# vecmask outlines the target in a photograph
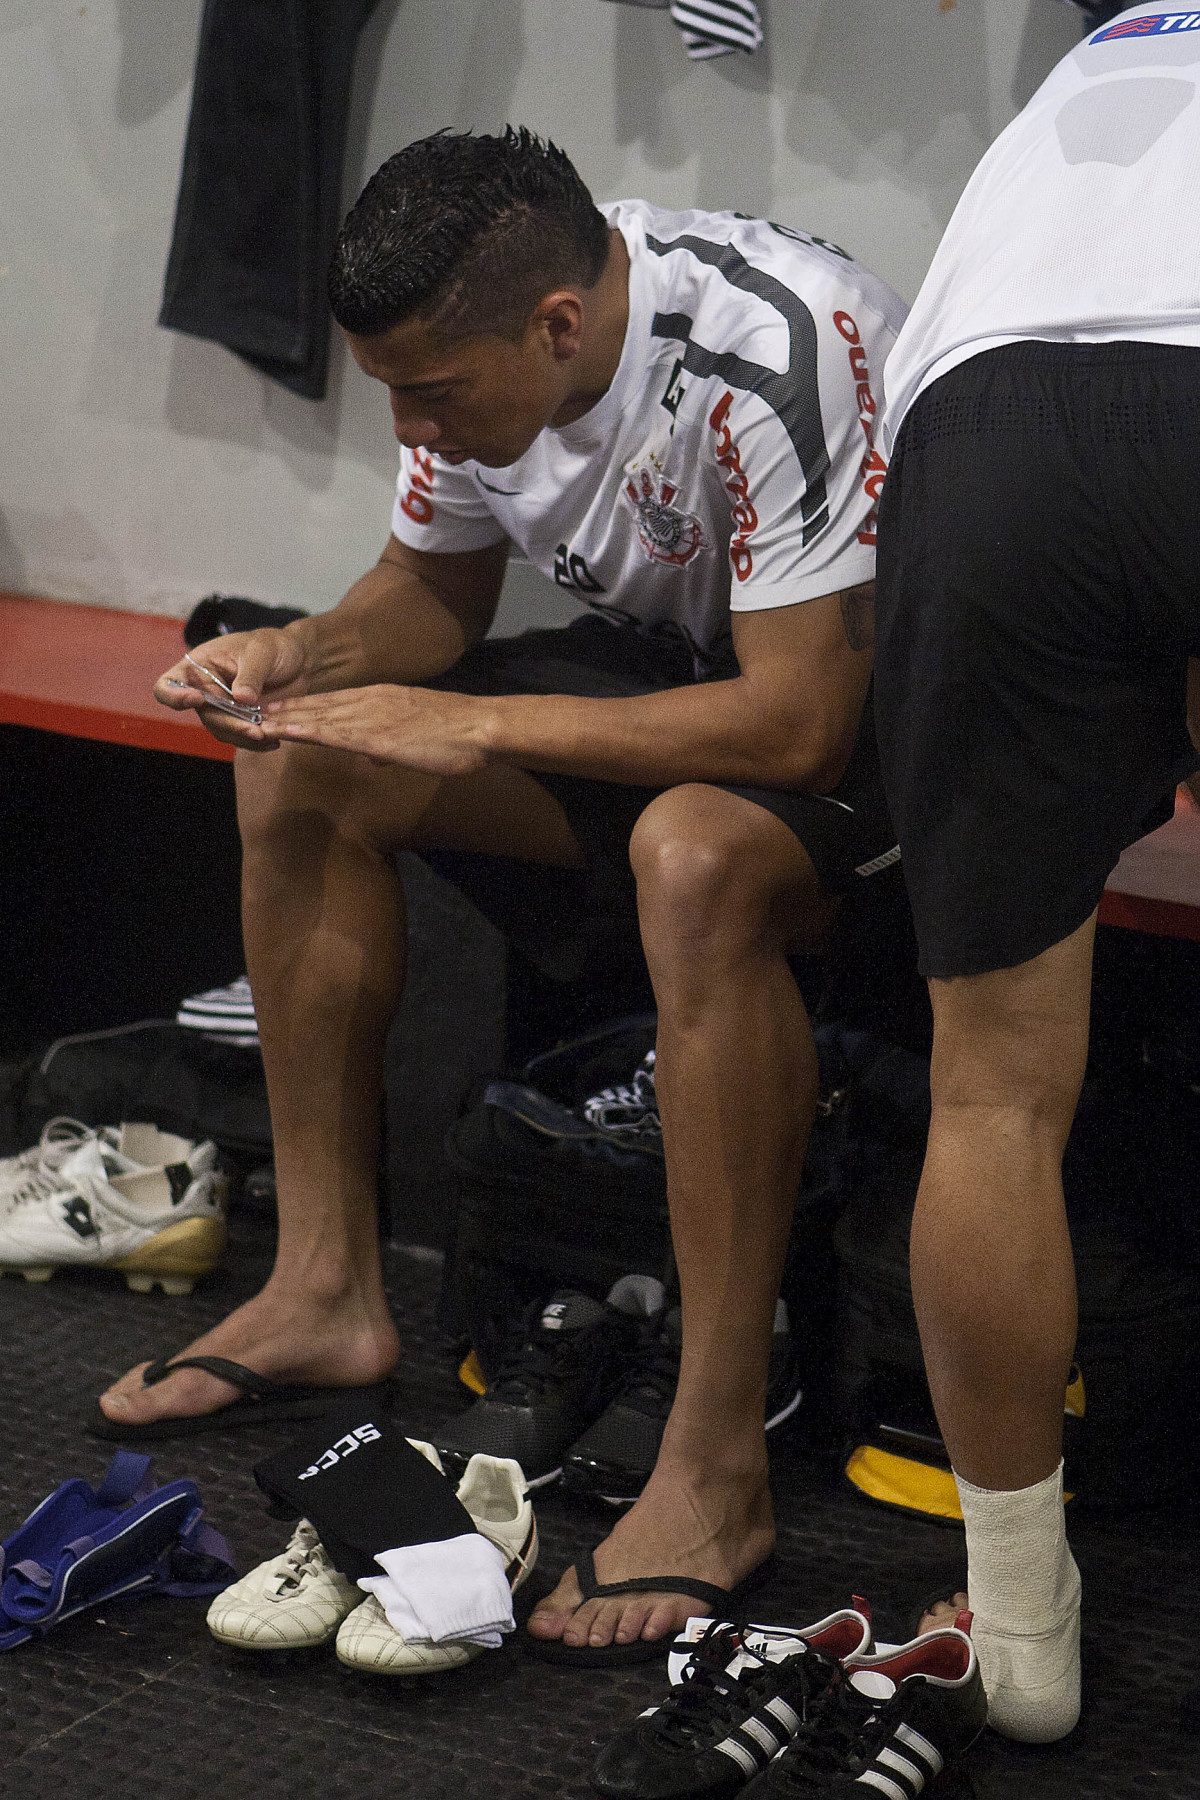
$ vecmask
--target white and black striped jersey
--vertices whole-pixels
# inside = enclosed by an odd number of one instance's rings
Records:
[[[509,539],[542,571],[596,609],[647,627],[683,632],[702,651],[728,634],[730,613],[791,605],[869,580],[874,572],[875,516],[886,466],[873,443],[879,375],[906,311],[896,294],[837,247],[784,227],[730,213],[668,212],[633,199],[601,209],[623,235],[630,255],[629,319],[619,367],[604,397],[575,423],[542,432],[522,459],[505,468],[446,464],[422,449],[403,451],[393,521],[395,536],[421,551],[461,552]]]
[[[1200,264],[1195,247],[1200,177],[1200,11],[1142,5],[1095,29],[1057,65],[1028,104],[984,155],[956,207],[886,371],[885,449],[889,450],[908,410],[924,388],[962,362],[1002,344],[1026,340],[1097,342],[1125,340],[1200,346]]]
[[[736,51],[754,53],[763,43],[763,30],[757,0],[619,0],[620,3],[668,11],[681,31],[689,58],[706,60]]]

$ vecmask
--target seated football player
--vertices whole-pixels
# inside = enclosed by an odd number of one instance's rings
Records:
[[[525,131],[494,136],[440,134],[411,145],[383,164],[346,220],[332,263],[330,297],[356,363],[386,389],[402,459],[391,536],[380,559],[331,611],[286,626],[214,639],[194,654],[263,719],[245,723],[205,705],[208,678],[181,662],[158,685],[164,704],[197,707],[212,733],[236,745],[246,950],[270,1092],[279,1200],[278,1261],[264,1289],[184,1353],[223,1358],[278,1382],[350,1387],[384,1377],[401,1353],[382,1285],[374,1203],[383,1046],[404,982],[404,901],[392,853],[442,848],[588,872],[611,906],[635,907],[658,1008],[657,1075],[683,1318],[681,1378],[654,1475],[594,1557],[600,1584],[669,1577],[731,1589],[764,1562],[774,1542],[762,1408],[785,1241],[818,1092],[815,1042],[786,956],[822,944],[841,899],[897,860],[865,704],[871,677],[875,506],[884,466],[872,446],[878,375],[905,311],[895,294],[835,245],[737,213],[668,212],[636,199],[598,208],[566,156]],[[530,1622],[532,1634],[570,1649],[657,1640],[698,1609],[694,1595],[652,1589],[585,1600],[570,1569]],[[215,1371],[184,1366],[147,1386],[139,1366],[106,1393],[102,1411],[129,1436],[156,1422],[219,1414],[241,1391]],[[510,639],[486,639],[513,546],[590,609],[575,625]]]

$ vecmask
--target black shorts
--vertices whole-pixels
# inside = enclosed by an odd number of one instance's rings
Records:
[[[1176,784],[1199,765],[1186,728],[1187,657],[1200,653],[1200,547],[1195,496],[1200,443],[1200,349],[1121,342],[1103,345],[1026,342],[985,352],[948,373],[922,394],[903,423],[882,499],[879,528],[875,702],[884,781],[900,840],[924,975],[949,978],[1016,966],[1062,940],[1088,919],[1123,848],[1170,816]]]
[[[558,694],[595,698],[629,697],[692,683],[693,657],[686,643],[656,640],[630,628],[588,614],[565,627],[532,630],[511,638],[492,638],[478,644],[431,687],[479,695]],[[763,807],[785,823],[809,853],[824,890],[834,896],[865,885],[900,860],[879,774],[877,749],[868,706],[851,760],[841,781],[828,795],[719,783],[711,784]],[[628,856],[630,836],[641,813],[665,788],[538,772],[534,778],[558,800],[585,855],[605,908],[636,915],[636,892]],[[737,664],[730,657],[716,662],[708,679],[737,675]]]

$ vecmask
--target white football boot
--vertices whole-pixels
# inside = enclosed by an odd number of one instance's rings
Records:
[[[360,1605],[361,1593],[354,1583],[331,1565],[313,1524],[302,1519],[283,1553],[263,1563],[214,1598],[207,1615],[208,1630],[220,1641],[247,1650],[291,1650],[317,1648],[333,1639],[342,1621]]]
[[[517,1462],[476,1453],[470,1459],[456,1493],[479,1532],[501,1551],[510,1588],[515,1591],[532,1571],[538,1555],[537,1528],[522,1469]],[[417,1676],[461,1667],[481,1653],[481,1645],[453,1640],[445,1643],[410,1642],[389,1623],[383,1606],[372,1593],[345,1620],[337,1633],[336,1650],[339,1662],[358,1671],[393,1676]],[[436,1452],[427,1444],[410,1441],[440,1467]]]
[[[219,1641],[246,1650],[300,1650],[317,1648],[332,1640],[342,1621],[362,1605],[363,1592],[331,1563],[313,1524],[302,1519],[283,1553],[264,1562],[214,1598],[207,1615],[208,1628]],[[411,1443],[442,1473],[441,1461],[431,1444],[409,1439]]]
[[[216,1168],[216,1147],[210,1142],[196,1144],[148,1125],[122,1125],[114,1143],[99,1134],[85,1139],[55,1167],[32,1166],[10,1186],[7,1207],[0,1212],[0,1272],[22,1273],[28,1281],[45,1281],[60,1267],[116,1268],[134,1291],[147,1292],[157,1283],[168,1294],[189,1294],[197,1278],[213,1270],[224,1247],[226,1179]]]

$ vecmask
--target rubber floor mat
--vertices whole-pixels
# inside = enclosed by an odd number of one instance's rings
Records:
[[[336,1800],[584,1800],[598,1743],[661,1694],[661,1665],[589,1672],[546,1666],[522,1655],[520,1635],[460,1671],[426,1680],[378,1681],[342,1669],[330,1653],[245,1655],[215,1643],[204,1626],[206,1603],[154,1598],[117,1602],[69,1621],[46,1639],[0,1656],[0,1795],[42,1800],[69,1791],[73,1800],[107,1800],[136,1791],[164,1800]],[[1071,1540],[1084,1577],[1084,1718],[1068,1740],[1045,1749],[1015,1746],[989,1733],[945,1795],[1004,1800],[1194,1800],[1200,1789],[1200,1657],[1194,1634],[1200,1567],[1195,1515],[1162,1512],[1074,1517]],[[188,1299],[132,1295],[118,1276],[63,1274],[42,1287],[0,1279],[1,1536],[68,1474],[99,1479],[111,1450],[81,1435],[96,1392],[132,1364],[179,1348],[262,1284],[272,1247],[262,1222],[237,1214],[226,1269]],[[781,1577],[760,1609],[766,1623],[808,1621],[846,1603],[851,1589],[871,1596],[880,1637],[900,1636],[911,1605],[961,1573],[962,1538],[951,1528],[892,1515],[855,1496],[795,1430],[772,1450]],[[254,1461],[287,1440],[284,1426],[165,1442],[154,1450],[158,1479],[195,1478],[211,1521],[230,1538],[241,1571],[282,1548],[288,1528],[268,1518],[249,1472]],[[438,1272],[426,1255],[387,1253],[388,1289],[405,1347],[399,1372],[401,1416],[413,1436],[468,1403],[455,1380],[455,1358],[433,1324]],[[542,1560],[518,1599],[520,1620],[581,1547],[603,1537],[613,1515],[554,1495],[537,1500]]]

